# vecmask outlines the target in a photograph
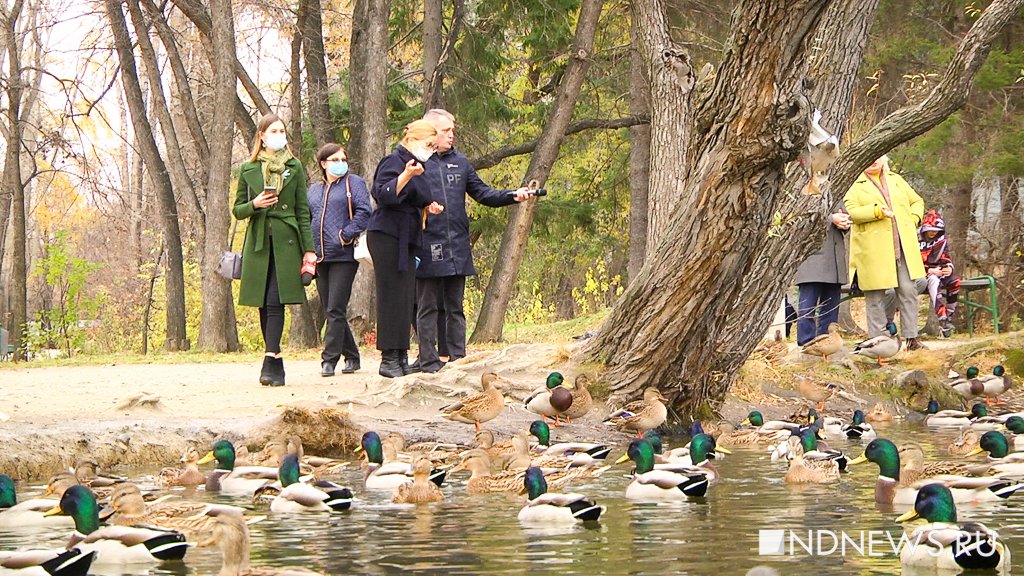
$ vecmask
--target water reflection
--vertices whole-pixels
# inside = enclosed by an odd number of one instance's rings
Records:
[[[609,508],[599,524],[544,528],[520,526],[516,517],[523,501],[499,494],[467,497],[463,477],[445,486],[446,501],[423,506],[391,505],[388,493],[361,491],[361,472],[351,469],[345,480],[357,489],[357,500],[350,512],[331,515],[274,514],[251,526],[254,567],[304,566],[331,574],[392,574],[404,571],[417,572],[586,575],[616,573],[649,574],[740,574],[757,565],[774,566],[781,574],[876,575],[900,573],[899,559],[884,546],[877,556],[860,555],[847,548],[847,556],[759,556],[759,529],[770,529],[890,532],[897,541],[903,530],[893,521],[904,509],[882,512],[874,504],[875,465],[857,466],[836,485],[789,485],[781,481],[784,469],[771,463],[766,450],[740,449],[717,464],[721,477],[705,498],[680,502],[638,503],[623,499],[628,464],[574,490],[589,495]],[[1007,502],[961,507],[961,518],[980,521],[995,529],[1017,557],[1024,557],[1024,498],[1019,495]],[[221,564],[217,548],[192,548],[185,564],[159,566],[148,570],[92,571],[96,575],[149,574],[154,576],[216,574]],[[957,436],[955,432],[928,433],[919,426],[893,426],[879,432],[886,437],[921,441],[930,459],[945,458],[944,448]],[[0,533],[0,548],[64,546],[67,534],[36,530],[22,533]],[[234,503],[238,501],[199,491],[182,496]],[[851,457],[860,455],[864,444],[835,442]]]

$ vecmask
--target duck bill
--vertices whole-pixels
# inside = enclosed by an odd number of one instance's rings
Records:
[[[749,418],[746,418],[739,424],[744,425],[750,425],[752,424]]]
[[[617,460],[616,460],[614,464],[617,465],[623,463],[624,463],[630,460],[628,454],[624,454]]]
[[[44,512],[43,516],[46,517],[61,515],[63,512],[59,505]]]
[[[715,448],[715,452],[728,455],[732,455],[732,452],[724,447],[716,446]]]
[[[849,462],[850,465],[863,463],[868,462],[866,455],[862,454],[862,455],[850,461]]]
[[[216,458],[212,451],[210,451],[202,458],[196,463],[200,465],[208,463],[214,461]]]
[[[980,454],[985,452],[985,450],[979,446],[969,452],[969,453],[965,454],[965,457],[969,457]]]
[[[894,520],[898,523],[901,523],[913,520],[919,517],[919,515],[915,509],[911,509]]]

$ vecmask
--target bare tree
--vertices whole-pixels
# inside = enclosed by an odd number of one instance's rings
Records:
[[[23,0],[15,0],[0,16],[3,26],[3,37],[7,55],[8,73],[6,80],[6,90],[8,102],[5,113],[7,144],[4,159],[2,183],[5,198],[10,198],[10,215],[13,244],[11,274],[12,289],[9,295],[11,306],[9,325],[12,343],[16,348],[15,359],[24,359],[25,350],[22,344],[27,318],[26,202],[20,163],[20,149],[24,127],[21,116],[23,85],[20,49],[16,36],[16,27],[24,6]]]
[[[648,207],[649,180],[651,157],[651,132],[649,124],[640,124],[630,127],[630,171],[629,250],[627,269],[630,282],[635,278],[643,264],[646,252],[648,228]],[[638,25],[635,18],[631,26],[631,64],[629,105],[631,115],[647,115],[650,110],[650,89],[643,57],[638,47]]]
[[[337,137],[330,118],[328,85],[321,13],[322,9],[320,0],[300,0],[299,12],[304,13],[304,17],[300,21],[300,34],[302,38],[303,55],[305,66],[308,108],[311,125],[318,147],[326,143],[336,141]]]

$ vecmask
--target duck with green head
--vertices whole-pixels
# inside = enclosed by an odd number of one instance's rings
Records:
[[[274,481],[278,479],[278,468],[259,466],[235,466],[236,452],[233,444],[229,441],[221,439],[215,442],[210,452],[196,463],[201,465],[216,460],[218,465],[215,470],[208,475],[205,487],[207,491],[218,492],[227,495],[253,496],[258,489],[269,481]]]
[[[581,464],[591,465],[594,460],[605,460],[610,452],[610,448],[604,444],[589,442],[563,442],[551,444],[550,427],[542,420],[534,420],[529,426],[529,433],[537,439],[538,445],[532,450],[537,454],[560,456],[570,456]]]
[[[548,375],[544,386],[537,389],[525,399],[524,406],[527,410],[543,417],[552,418],[555,426],[559,426],[559,416],[571,407],[573,399],[572,392],[563,386],[564,378],[559,372],[553,372]]]
[[[922,485],[935,481],[939,481],[949,488],[955,501],[963,503],[970,502],[999,501],[1007,498],[1020,489],[1024,488],[1024,484],[997,477],[970,477],[947,475],[934,478],[919,479],[913,482],[901,481],[901,472],[899,451],[893,442],[884,438],[877,438],[867,445],[864,454],[849,463],[853,465],[870,461],[879,466],[879,475],[875,489],[875,503],[886,506],[894,504],[913,504]]]
[[[949,383],[950,387],[966,399],[971,400],[982,395],[984,391],[984,385],[977,377],[979,373],[979,369],[975,366],[969,366],[964,377],[955,379]]]
[[[19,528],[31,526],[71,526],[72,522],[69,517],[55,516],[48,516],[44,514],[58,504],[59,500],[55,498],[38,498],[17,502],[15,485],[13,480],[7,475],[0,474],[0,528]]]
[[[65,491],[58,505],[49,511],[50,516],[60,514],[69,516],[74,520],[75,528],[67,549],[78,548],[85,552],[96,552],[95,565],[149,564],[183,559],[189,546],[182,534],[174,531],[126,526],[100,526],[98,505],[94,494],[87,486],[75,485]]]
[[[845,436],[849,439],[858,439],[868,441],[875,439],[877,435],[871,424],[865,421],[865,415],[862,410],[858,409],[854,411],[851,423],[843,426],[842,431]]]
[[[527,494],[528,500],[517,516],[522,524],[547,525],[597,521],[606,510],[604,506],[597,505],[595,501],[579,493],[550,493],[542,470],[537,467],[529,467],[524,474],[523,481]]]
[[[780,420],[765,420],[761,412],[755,410],[750,412],[746,418],[741,423],[741,425],[756,427],[760,432],[764,433],[784,431],[788,434],[792,430],[801,426],[798,423]]]
[[[654,450],[648,440],[638,439],[631,442],[625,455],[618,460],[616,464],[632,460],[635,464],[633,480],[626,489],[625,496],[630,499],[649,500],[682,500],[688,497],[701,497],[705,495],[710,481],[706,471],[696,471],[688,473],[680,473],[669,470],[655,469]]]
[[[929,410],[924,419],[926,426],[944,428],[961,428],[968,426],[975,430],[992,429],[999,426],[998,420],[989,417],[987,408],[984,403],[979,402],[972,405],[970,411],[952,410],[937,410],[937,403],[935,405],[929,404]],[[937,411],[932,412],[932,408]]]
[[[366,461],[364,468],[364,485],[367,490],[393,490],[406,483],[414,481],[414,471],[412,463],[401,461],[393,461],[385,462],[383,446],[379,434],[373,431],[368,431],[362,435],[360,446],[357,450],[365,453]],[[443,469],[432,470],[429,479],[440,488],[448,471]]]
[[[1009,374],[1006,373],[1003,365],[995,365],[992,375],[986,375],[978,378],[982,385],[982,394],[985,398],[986,404],[1000,404],[1005,403],[999,399],[1000,395],[1008,391],[1012,388],[1012,380]]]
[[[1009,432],[1013,434],[1013,450],[1016,452],[1024,451],[1024,417],[1013,415],[1008,417],[1004,423],[1004,425]]]
[[[926,519],[928,523],[913,530],[909,535],[909,543],[902,548],[900,559],[902,565],[927,568],[958,573],[964,570],[993,570],[1006,574],[1010,565],[1010,553],[994,531],[977,522],[958,523],[955,500],[949,488],[941,483],[930,483],[921,487],[915,498],[913,508],[895,520],[900,523],[920,518]]]
[[[95,551],[84,553],[76,548],[69,550],[35,550],[13,551],[0,551],[0,573],[30,576],[86,576],[96,555]]]
[[[893,357],[900,351],[902,344],[902,340],[897,334],[897,328],[895,322],[888,322],[886,326],[886,333],[882,335],[867,339],[858,343],[851,355],[859,355],[868,358],[875,359],[878,365],[882,366],[886,364],[885,360]]]
[[[1011,452],[1009,441],[1001,432],[991,431],[983,434],[980,439],[977,447],[966,455],[968,457],[987,452],[988,456],[984,464],[968,467],[972,474],[997,476],[1012,478],[1021,478],[1024,474],[1024,452]]]
[[[293,452],[283,456],[279,469],[281,489],[271,502],[270,508],[271,512],[319,512],[346,511],[351,507],[353,496],[351,489],[326,480],[319,480],[311,484],[300,482],[300,473],[299,456]]]

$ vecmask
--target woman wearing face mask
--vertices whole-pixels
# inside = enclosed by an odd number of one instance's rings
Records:
[[[406,126],[403,139],[391,154],[382,159],[376,170],[371,193],[378,204],[368,226],[367,241],[375,272],[377,304],[377,347],[383,354],[378,374],[390,378],[413,373],[408,362],[408,353],[415,298],[415,253],[421,239],[423,226],[429,214],[438,214],[444,209],[441,205],[430,200],[429,183],[419,176],[424,172],[423,164],[432,154],[437,132],[433,124],[423,120],[417,120]]]
[[[306,175],[300,162],[294,158],[288,148],[284,122],[275,114],[266,114],[258,122],[250,160],[241,165],[233,211],[234,218],[248,220],[243,253],[239,305],[259,307],[261,329],[265,344],[265,353],[259,383],[269,386],[285,385],[285,374],[281,350],[281,340],[284,324],[284,304],[301,304],[306,299],[300,270],[304,262],[316,262],[310,226],[310,216],[306,192]]]
[[[365,229],[372,210],[368,189],[364,179],[349,172],[346,152],[338,143],[327,143],[317,152],[316,157],[322,172],[323,182],[311,184],[307,192],[312,220],[312,236],[318,258],[316,284],[326,319],[326,326],[321,375],[325,377],[334,376],[337,363],[343,356],[345,360],[342,373],[352,373],[360,369],[359,350],[346,317],[353,282],[359,265],[354,256],[354,242]]]

